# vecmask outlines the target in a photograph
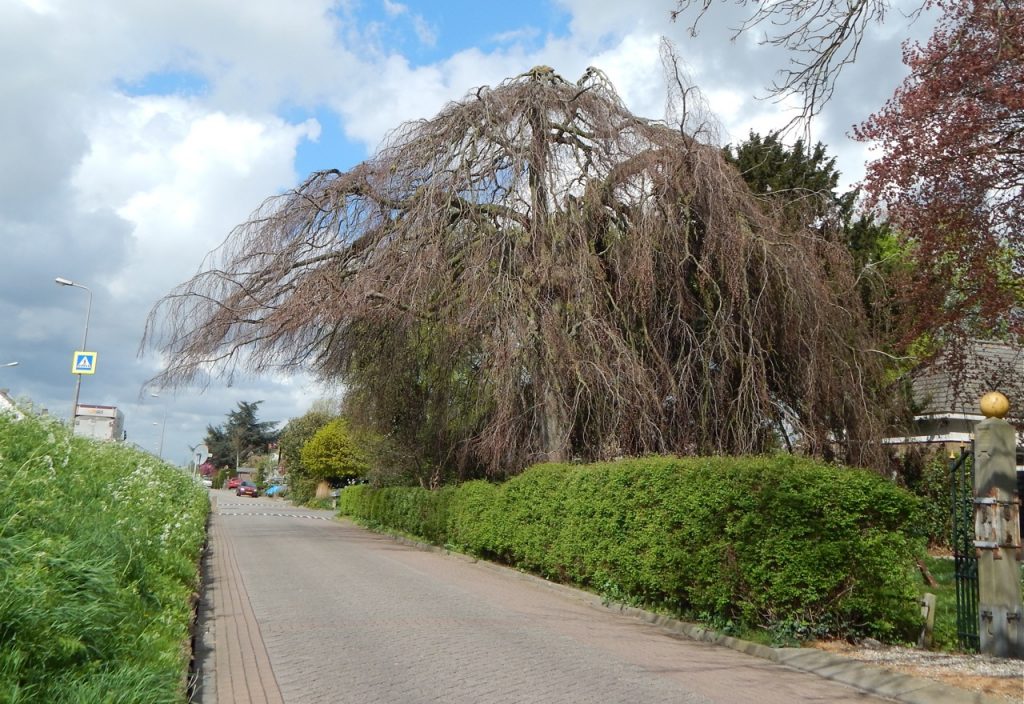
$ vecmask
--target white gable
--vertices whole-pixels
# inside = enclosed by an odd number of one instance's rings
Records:
[[[20,419],[24,415],[18,410],[14,401],[5,390],[0,390],[0,413],[10,413],[14,414],[16,418]]]

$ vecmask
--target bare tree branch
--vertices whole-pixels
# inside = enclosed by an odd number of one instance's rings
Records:
[[[294,191],[269,200],[209,258],[205,270],[173,291],[151,311],[144,345],[162,350],[170,363],[156,381],[162,384],[189,383],[209,373],[303,368],[348,387],[347,409],[354,419],[401,444],[418,468],[456,462],[466,476],[512,472],[537,459],[595,458],[652,452],[757,453],[781,444],[777,429],[783,417],[799,450],[866,464],[877,461],[876,430],[882,407],[869,394],[880,367],[866,334],[848,254],[838,239],[787,228],[754,197],[717,148],[682,130],[630,115],[602,72],[592,68],[574,84],[540,67],[446,107],[435,119],[400,126],[377,156],[349,171],[315,173]],[[690,116],[700,99],[678,72],[676,86]]]
[[[805,125],[820,112],[833,95],[835,82],[845,67],[856,60],[865,32],[870,25],[883,22],[891,6],[890,0],[776,0],[772,2],[761,0],[735,0],[736,5],[752,8],[751,14],[734,30],[733,39],[756,29],[766,29],[760,43],[783,48],[790,53],[789,66],[779,71],[778,78],[769,88],[770,94],[780,99],[791,96],[799,97],[802,102],[802,112],[790,124],[801,122]],[[673,21],[686,13],[694,16],[689,28],[691,35],[696,35],[700,22],[719,0],[676,0],[676,9],[669,12]]]

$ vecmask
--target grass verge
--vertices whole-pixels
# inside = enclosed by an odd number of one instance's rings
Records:
[[[208,501],[205,491],[180,471],[143,452],[114,443],[101,443],[71,436],[55,419],[27,417],[21,420],[0,413],[0,619],[0,702],[155,704],[184,701],[191,599],[198,587],[197,561],[205,536]]]

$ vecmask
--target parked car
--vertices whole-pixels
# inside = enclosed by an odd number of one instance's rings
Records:
[[[227,489],[238,489],[242,481],[240,477],[235,476],[228,479],[226,486]]]
[[[259,497],[259,490],[255,483],[248,481],[242,481],[236,489],[236,496],[250,496],[254,498]]]
[[[208,488],[212,488],[213,484],[213,480],[211,478],[207,477],[203,477],[201,480],[202,485]]]

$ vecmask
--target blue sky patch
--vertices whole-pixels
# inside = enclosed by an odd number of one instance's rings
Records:
[[[356,11],[356,19],[384,53],[400,53],[415,67],[438,63],[462,51],[475,48],[484,51],[507,45],[519,45],[528,51],[542,48],[547,37],[568,37],[570,15],[546,0],[524,0],[514,3],[484,3],[477,0],[447,0],[443,2],[426,2],[422,0],[403,3],[391,2],[391,7],[404,6],[404,10],[387,10],[388,3],[381,0],[362,3]]]
[[[347,170],[369,157],[363,145],[349,140],[345,136],[342,125],[337,114],[325,107],[321,107],[312,112],[296,109],[284,110],[281,117],[291,123],[300,123],[312,117],[318,121],[321,127],[321,132],[317,141],[303,140],[297,146],[295,162],[295,170],[300,181],[313,172],[329,169]]]
[[[200,96],[206,94],[209,88],[209,82],[199,74],[183,70],[168,70],[148,74],[140,80],[134,81],[117,81],[117,87],[123,93],[132,97],[164,95],[193,96]]]

